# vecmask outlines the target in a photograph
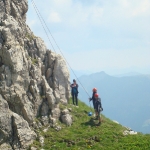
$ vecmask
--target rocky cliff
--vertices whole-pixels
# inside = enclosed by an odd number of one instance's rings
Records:
[[[39,124],[45,125],[49,124],[53,124],[60,118],[62,113],[59,108],[59,103],[67,104],[70,94],[69,77],[69,73],[66,64],[64,60],[60,55],[53,52],[47,49],[44,43],[41,38],[35,36],[30,29],[26,23],[26,13],[28,9],[28,0],[0,0],[0,149],[26,149],[33,141],[37,136],[35,128],[38,128]],[[41,122],[35,120],[36,116],[41,118]],[[64,120],[65,124],[68,121]]]

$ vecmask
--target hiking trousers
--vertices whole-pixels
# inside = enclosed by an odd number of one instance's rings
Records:
[[[96,109],[95,100],[93,100],[93,108]]]
[[[78,97],[77,99],[78,94],[74,93],[72,93],[72,95],[73,105],[77,105],[78,107]]]

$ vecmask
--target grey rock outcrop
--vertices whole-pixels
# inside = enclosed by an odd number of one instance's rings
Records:
[[[26,23],[26,13],[28,9],[28,4],[27,0],[0,0],[0,149],[3,149],[3,147],[8,147],[8,149],[26,149],[33,141],[38,136],[34,130],[36,126],[34,121],[37,116],[41,116],[41,120],[43,120],[43,124],[46,125],[50,123],[50,119],[49,116],[52,116],[52,119],[55,123],[61,116],[59,108],[59,103],[67,104],[70,95],[69,76],[69,72],[66,65],[65,61],[62,56],[51,51],[47,49],[42,39],[34,35]]]
[[[72,122],[73,122],[72,117],[69,113],[69,110],[68,109],[64,109],[61,113],[62,113],[61,118],[62,122],[69,126],[71,126]]]

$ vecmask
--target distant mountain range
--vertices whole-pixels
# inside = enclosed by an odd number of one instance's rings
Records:
[[[118,77],[131,76],[143,75],[141,73],[135,72],[130,72],[128,73],[120,74],[114,75],[112,76]]]
[[[117,121],[121,124],[129,127],[136,131],[146,133],[150,133],[150,75],[143,75],[139,74],[123,76],[115,77],[117,76],[111,76],[107,74],[104,72],[99,72],[94,74],[88,75],[84,75],[80,77],[79,78],[80,81],[84,86],[90,95],[92,95],[92,90],[95,86],[98,90],[98,92],[102,100],[103,107],[104,109],[103,113],[104,115],[112,120],[116,120]],[[81,86],[80,83],[79,92],[79,99],[80,99],[84,102],[89,105],[88,96]],[[91,105],[92,107],[92,102]]]

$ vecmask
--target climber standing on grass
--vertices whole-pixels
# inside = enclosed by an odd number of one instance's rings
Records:
[[[96,112],[95,103],[96,99],[95,101],[95,96],[93,96],[97,93],[97,89],[95,88],[93,88],[92,93],[93,91],[92,96],[92,98],[89,98],[89,101],[93,101],[93,107],[95,111],[95,115],[96,117]]]
[[[78,97],[77,99],[78,95],[78,92],[79,94],[78,89],[78,84],[77,84],[75,79],[73,79],[73,83],[69,86],[72,88],[71,91],[72,96],[73,104],[74,105],[78,106]]]
[[[99,121],[98,124],[95,125],[99,126],[101,124],[102,120],[101,115],[101,111],[103,111],[102,104],[101,103],[101,99],[97,93],[94,95],[95,99],[95,104],[96,116]]]

